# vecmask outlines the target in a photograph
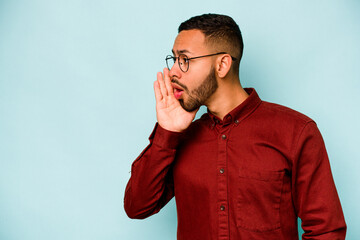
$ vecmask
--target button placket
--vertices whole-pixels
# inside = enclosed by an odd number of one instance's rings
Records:
[[[228,211],[226,207],[228,203],[228,183],[227,174],[225,174],[225,170],[227,165],[227,152],[228,136],[230,128],[230,125],[221,129],[220,128],[220,133],[218,137],[218,158],[217,162],[218,172],[218,218],[219,219],[218,224],[219,229],[218,230],[218,234],[219,239],[228,239],[229,218]]]

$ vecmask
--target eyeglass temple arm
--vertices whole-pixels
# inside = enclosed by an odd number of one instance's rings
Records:
[[[200,56],[191,58],[188,58],[188,60],[195,59],[199,58],[212,56],[222,54],[228,54],[225,52],[221,52],[213,54],[212,54]],[[233,61],[234,61],[238,60],[234,57],[230,55]]]

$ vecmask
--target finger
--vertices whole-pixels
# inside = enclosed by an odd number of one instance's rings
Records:
[[[173,88],[171,84],[170,75],[168,68],[164,68],[163,70],[164,72],[164,76],[165,84],[167,91],[169,95],[173,95],[174,94],[173,92]]]
[[[158,81],[160,86],[160,90],[162,94],[163,97],[166,97],[168,95],[167,90],[165,86],[164,80],[163,78],[163,74],[160,72],[158,72],[157,77],[157,81]]]
[[[155,81],[154,84],[154,89],[156,102],[157,102],[161,101],[163,97],[160,90],[160,86],[158,81]]]

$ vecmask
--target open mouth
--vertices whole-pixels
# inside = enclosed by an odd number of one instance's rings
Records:
[[[176,99],[180,99],[183,93],[183,90],[176,88],[174,88],[174,95]]]
[[[173,89],[174,95],[176,99],[180,99],[184,91],[181,87],[174,83],[171,84]]]

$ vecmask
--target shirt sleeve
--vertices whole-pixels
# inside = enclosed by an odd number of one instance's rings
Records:
[[[308,122],[302,131],[299,138],[294,151],[294,157],[295,161],[293,167],[292,189],[294,198],[294,204],[298,215],[302,221],[302,227],[304,231],[302,239],[321,240],[329,239],[340,240],[345,239],[346,231],[346,224],[340,202],[330,168],[330,165],[324,142],[315,122]]]
[[[174,195],[173,179],[171,166],[175,158],[176,148],[179,144],[181,139],[182,133],[172,132],[165,130],[157,123],[152,133],[149,138],[150,143],[133,163],[131,170],[131,176],[126,187],[124,199],[124,207],[127,214],[130,218],[142,219],[150,216],[156,213],[171,200]]]

